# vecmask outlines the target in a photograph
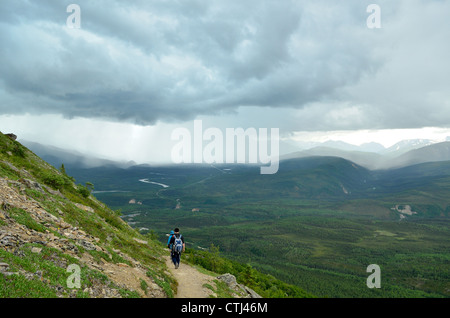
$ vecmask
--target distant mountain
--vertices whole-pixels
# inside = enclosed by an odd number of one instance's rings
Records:
[[[395,158],[390,162],[389,167],[403,167],[422,163],[429,162],[446,161],[450,161],[450,142],[449,141],[433,144],[417,149],[412,150],[401,155]]]
[[[437,142],[428,139],[413,139],[409,140],[403,140],[397,143],[392,146],[381,151],[380,153],[385,154],[390,154],[399,155],[415,149],[416,149],[431,145]]]
[[[384,151],[386,149],[381,144],[373,142],[361,144],[362,145],[355,145],[351,144],[341,141],[327,141],[325,142],[317,145],[317,147],[326,147],[331,148],[348,151],[370,152],[376,153]]]
[[[301,142],[297,143],[297,147],[298,151],[302,151],[320,147],[331,148],[346,151],[353,151],[375,153],[386,155],[387,154],[395,156],[405,153],[411,150],[417,149],[426,146],[431,145],[438,142],[433,140],[427,139],[409,139],[407,140],[403,140],[387,148],[382,145],[378,143],[374,142],[365,143],[360,145],[356,145],[341,141],[337,140],[330,140],[322,143],[316,142]],[[447,137],[447,141],[450,141],[450,137]],[[293,148],[292,144],[290,149]]]
[[[371,170],[398,168],[421,163],[450,160],[450,141],[438,143],[428,139],[413,139],[402,141],[388,148],[376,143],[367,143],[359,146],[353,145],[340,141],[328,141],[306,150],[296,151],[280,156],[280,160],[285,160],[297,158],[304,158],[313,156],[336,157],[345,159]],[[136,166],[136,162],[120,162],[98,158],[74,151],[28,141],[22,143],[46,161],[58,169],[64,162],[65,168],[79,169],[110,166],[114,167],[125,168]],[[284,145],[286,150],[291,150],[296,149],[291,145]]]
[[[325,200],[338,201],[360,199],[372,199],[390,202],[401,202],[403,197],[409,203],[413,197],[415,203],[426,204],[443,205],[445,210],[448,199],[448,190],[450,186],[450,161],[418,164],[396,169],[380,170],[369,170],[351,161],[336,157],[316,156],[281,160],[279,171],[273,175],[260,175],[258,167],[250,165],[228,165],[226,169],[219,165],[215,167],[204,165],[137,166],[124,169],[113,167],[101,167],[71,171],[76,180],[81,182],[92,181],[101,193],[97,193],[105,203],[117,208],[124,206],[132,198],[136,197],[143,201],[144,205],[153,209],[166,208],[175,208],[176,204],[175,200],[180,200],[183,206],[194,208],[199,205],[211,208],[223,208],[229,204],[250,204],[271,200]],[[147,177],[153,184],[138,182]],[[161,182],[169,187],[160,187]]]
[[[378,169],[385,159],[382,155],[372,152],[355,151],[343,150],[334,148],[326,147],[316,147],[311,149],[293,153],[281,157],[282,160],[297,158],[303,158],[313,156],[329,156],[342,158],[353,162],[372,170]]]
[[[364,167],[372,170],[397,168],[412,165],[429,162],[446,161],[450,160],[450,142],[446,142],[436,143],[430,140],[424,139],[416,139],[414,140],[405,140],[396,144],[389,148],[377,153],[365,151],[346,150],[330,147],[325,147],[321,146],[288,154],[281,157],[282,160],[297,158],[304,158],[310,156],[328,156],[339,157],[353,162]],[[374,149],[378,148],[377,144],[368,146]],[[329,144],[340,145],[334,142]],[[360,149],[357,145],[354,149]],[[349,149],[353,148],[344,146]]]
[[[20,142],[34,152],[34,153],[53,166],[59,168],[63,163],[66,167],[71,166],[79,168],[88,168],[113,165],[111,166],[127,167],[137,164],[133,161],[127,162],[119,162],[111,160],[98,158],[93,156],[87,155],[77,151],[64,149],[48,145],[44,145],[39,143],[24,140]]]
[[[359,147],[359,151],[372,152],[376,153],[380,153],[386,149],[384,146],[378,143],[372,142],[368,143],[365,143],[360,145]]]

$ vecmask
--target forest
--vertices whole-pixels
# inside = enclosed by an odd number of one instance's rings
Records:
[[[163,243],[169,230],[179,226],[193,255],[215,248],[214,253],[229,261],[244,264],[247,271],[252,268],[294,285],[317,297],[449,297],[450,291],[449,211],[448,192],[450,188],[450,166],[447,162],[427,164],[389,171],[371,171],[343,159],[323,157],[281,162],[279,173],[269,176],[260,175],[257,166],[232,166],[232,168],[203,166],[139,167],[117,170],[114,174],[106,168],[76,171],[77,180],[93,182],[100,191],[93,194],[118,211],[129,224],[145,233],[154,233]],[[378,264],[381,272],[381,288],[368,288],[366,282],[369,275],[366,270],[370,264]],[[155,184],[136,182],[144,177],[171,186],[163,188]],[[131,198],[141,204],[130,204]]]

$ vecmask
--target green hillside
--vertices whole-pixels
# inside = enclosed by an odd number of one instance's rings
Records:
[[[3,265],[0,275],[0,297],[16,298],[43,297],[171,297],[176,286],[171,277],[166,274],[164,261],[160,258],[164,253],[162,245],[158,242],[140,234],[123,221],[117,212],[110,209],[91,195],[88,188],[83,185],[76,185],[73,178],[49,165],[19,143],[0,133],[0,261]],[[143,288],[136,288],[129,284],[120,284],[119,272],[122,267],[135,271],[135,275],[140,276]],[[76,265],[80,269],[81,285],[77,288],[68,288],[67,280],[73,272],[67,271],[68,265]]]

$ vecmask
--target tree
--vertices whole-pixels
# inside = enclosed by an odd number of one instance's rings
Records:
[[[90,190],[86,187],[80,184],[79,184],[77,189],[78,193],[82,195],[84,198],[88,198],[90,195]]]
[[[45,171],[42,175],[42,177],[41,177],[45,184],[46,184],[52,187],[52,188],[61,190],[66,184],[67,186],[67,181],[63,176],[49,172]]]
[[[93,183],[89,182],[86,182],[86,188],[88,188],[90,192],[92,192],[94,188],[94,187]]]
[[[220,272],[221,270],[224,266],[224,261],[220,256],[220,250],[219,246],[215,246],[212,242],[209,248],[209,251],[212,257],[211,258],[210,265],[211,263],[211,270],[215,272]]]

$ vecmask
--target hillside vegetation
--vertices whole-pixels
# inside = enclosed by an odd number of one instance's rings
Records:
[[[91,195],[87,186],[75,184],[73,178],[49,165],[19,143],[0,133],[0,264],[0,297],[172,297],[177,284],[167,273],[162,256],[165,252],[162,245],[153,239],[141,235],[122,220],[117,212],[110,209]]]

